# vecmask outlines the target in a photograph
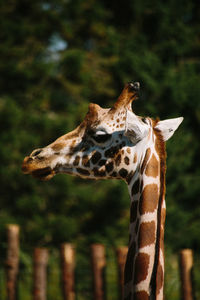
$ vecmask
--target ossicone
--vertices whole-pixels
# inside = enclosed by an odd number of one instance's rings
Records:
[[[130,82],[128,83],[127,83],[121,93],[113,107],[113,109],[118,109],[121,107],[125,107],[129,108],[131,107],[131,103],[135,100],[139,98],[140,83],[138,82]]]

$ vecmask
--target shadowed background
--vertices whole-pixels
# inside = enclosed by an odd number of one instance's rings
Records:
[[[87,0],[23,1],[16,0],[0,3],[0,132],[0,169],[1,203],[0,217],[1,263],[6,249],[5,236],[5,224],[16,223],[21,226],[21,268],[25,270],[31,265],[29,254],[35,246],[48,246],[53,254],[62,242],[73,242],[82,253],[78,259],[87,270],[84,253],[88,245],[94,242],[104,243],[109,248],[119,245],[126,245],[128,240],[129,206],[128,192],[125,183],[118,181],[87,181],[65,175],[58,175],[49,182],[41,182],[21,173],[21,164],[24,157],[34,149],[46,146],[58,137],[75,128],[82,120],[87,111],[89,102],[95,102],[104,107],[110,107],[119,95],[125,83],[132,80],[141,82],[141,98],[133,106],[136,114],[154,117],[158,116],[162,119],[184,116],[184,121],[179,129],[167,144],[167,191],[166,195],[167,209],[166,232],[165,237],[168,263],[167,268],[166,299],[174,300],[178,299],[178,282],[174,255],[180,248],[192,248],[196,254],[200,254],[200,160],[199,155],[200,107],[200,44],[199,29],[200,7],[199,1],[161,1],[129,0],[123,1]],[[57,293],[50,292],[50,297],[55,300],[60,299]],[[56,253],[51,260],[56,259]],[[196,278],[200,278],[197,271]]]

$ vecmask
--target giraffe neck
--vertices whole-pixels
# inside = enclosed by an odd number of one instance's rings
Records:
[[[130,236],[129,247],[125,269],[125,277],[124,300],[163,300],[164,272],[164,233],[165,211],[165,201],[164,197],[165,191],[165,152],[164,145],[158,144],[158,147],[153,149],[147,148],[143,161],[138,171],[128,186],[131,200],[130,217]],[[162,149],[164,155],[160,155]]]

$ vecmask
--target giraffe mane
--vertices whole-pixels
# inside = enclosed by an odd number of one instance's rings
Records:
[[[158,154],[160,158],[160,192],[158,204],[157,223],[158,224],[157,229],[157,234],[155,251],[155,259],[151,280],[151,286],[155,294],[154,296],[156,297],[156,293],[159,292],[159,286],[161,278],[163,278],[164,274],[159,272],[159,254],[161,250],[160,250],[163,245],[161,245],[161,226],[165,219],[165,213],[163,217],[162,206],[163,202],[166,188],[165,185],[166,163],[166,144],[161,133],[158,129],[154,128],[159,121],[158,117],[156,120],[153,120],[153,126],[154,132],[156,136],[155,147]]]

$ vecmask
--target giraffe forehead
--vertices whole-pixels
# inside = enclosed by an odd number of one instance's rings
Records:
[[[125,129],[126,113],[126,111],[125,110],[113,113],[112,110],[106,110],[102,109],[103,111],[98,117],[98,123],[94,124],[91,124],[91,127],[97,131],[102,131],[106,132],[110,134],[121,131]]]

